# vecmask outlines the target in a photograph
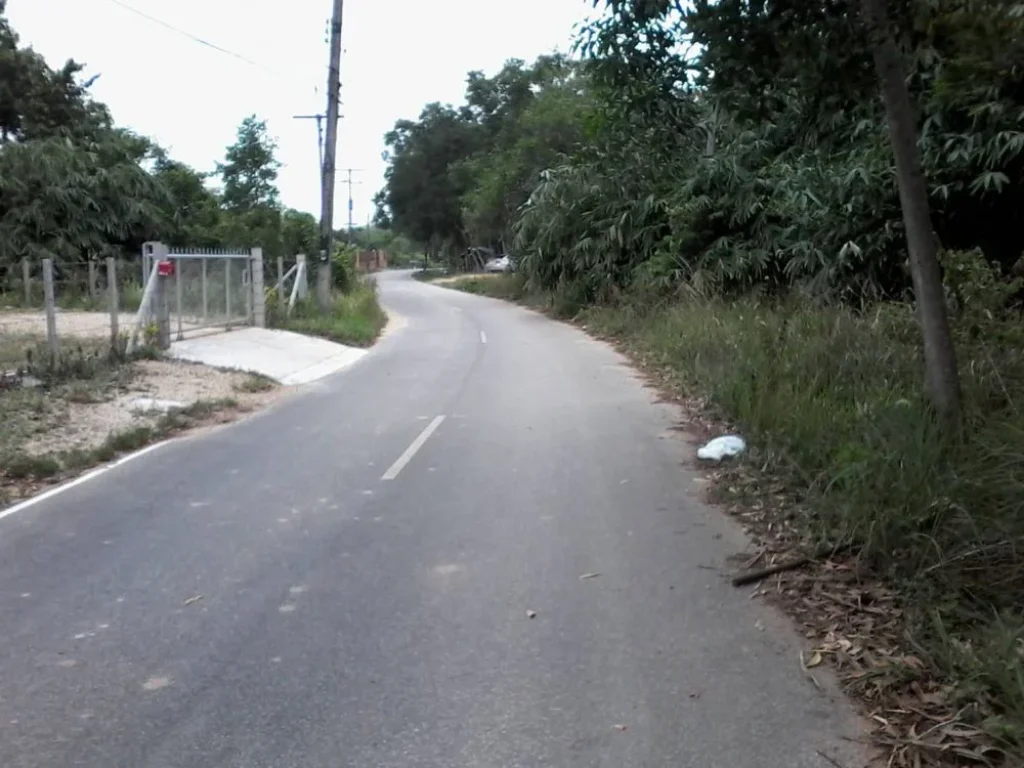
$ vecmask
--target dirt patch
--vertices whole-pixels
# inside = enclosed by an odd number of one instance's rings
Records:
[[[156,423],[165,411],[156,409],[145,410],[140,400],[172,401],[186,407],[200,401],[219,401],[234,400],[244,412],[264,406],[280,394],[280,387],[266,392],[247,391],[251,374],[224,371],[199,365],[167,361],[141,361],[134,364],[134,375],[126,385],[113,387],[101,396],[105,398],[96,402],[76,402],[74,393],[63,400],[61,418],[49,429],[32,437],[23,444],[23,450],[32,455],[49,454],[72,450],[86,450],[100,446],[109,435]]]
[[[387,316],[387,322],[380,334],[379,339],[382,339],[405,328],[408,324],[407,318],[394,311],[385,308],[385,312]]]
[[[93,376],[43,388],[23,388],[0,391],[0,419],[5,427],[0,433],[0,505],[30,496],[50,484],[63,481],[86,469],[183,430],[231,421],[270,404],[291,390],[262,377],[244,372],[222,370],[178,361],[142,360],[101,370]]]
[[[110,314],[105,312],[71,311],[58,309],[56,313],[57,335],[85,339],[100,339],[109,338],[111,329]],[[46,318],[43,310],[38,311],[0,312],[0,335],[18,335],[46,338]],[[125,331],[131,328],[136,316],[134,313],[120,313],[118,319],[119,329]]]

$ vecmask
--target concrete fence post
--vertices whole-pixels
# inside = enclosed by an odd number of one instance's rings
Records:
[[[266,325],[266,306],[264,284],[264,268],[262,248],[255,247],[251,249],[250,264],[250,277],[252,301],[252,322],[255,327],[263,329]],[[278,264],[282,264],[279,259]]]
[[[169,287],[170,277],[158,274],[155,278],[156,282],[153,296],[157,330],[157,344],[160,349],[168,349],[170,345],[171,333]]]
[[[204,258],[201,261],[201,284],[202,306],[202,315],[204,326],[208,318],[208,282],[207,271],[208,259]]]
[[[299,266],[296,273],[297,287],[297,297],[300,301],[306,299],[308,295],[308,271],[307,256],[299,253],[296,257],[296,261]]]
[[[116,260],[112,257],[106,257],[106,273],[108,306],[110,314],[111,332],[111,354],[117,355],[119,351],[119,304]]]
[[[174,269],[175,285],[176,303],[175,301],[177,320],[176,319],[177,329],[176,340],[180,341],[184,339],[183,330],[183,289],[181,273],[181,269],[186,262],[182,259],[174,259]]]
[[[26,306],[32,306],[31,274],[31,268],[30,261],[26,258],[22,260],[22,267],[23,287]]]
[[[97,264],[95,258],[89,258],[87,263],[88,269],[88,295],[90,299],[95,299],[97,294]]]
[[[52,364],[56,363],[59,356],[59,341],[56,322],[56,312],[53,277],[53,268],[52,259],[42,259],[44,296],[44,305],[46,320],[48,350]]]
[[[231,289],[230,285],[231,277],[231,258],[224,259],[225,283],[225,304],[226,326],[227,331],[231,329]]]

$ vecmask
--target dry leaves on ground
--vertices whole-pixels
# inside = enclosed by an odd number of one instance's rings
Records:
[[[977,724],[988,714],[955,704],[950,690],[915,652],[907,637],[907,623],[898,594],[861,569],[853,556],[836,557],[793,571],[775,574],[758,584],[750,596],[766,598],[797,622],[809,648],[796,661],[815,684],[814,670],[826,664],[836,672],[842,686],[862,708],[870,727],[870,741],[884,753],[879,763],[889,768],[924,768],[956,766],[1005,766],[1016,765]],[[709,501],[722,506],[745,528],[757,552],[734,562],[737,572],[787,561],[808,552],[808,544],[793,521],[800,501],[749,459],[756,457],[756,450],[744,461],[707,468]],[[679,376],[663,365],[647,359],[613,339],[607,339],[637,363],[648,384],[659,391],[659,401],[676,403],[685,413],[685,421],[677,427],[696,444],[715,435],[732,431],[704,398],[682,397]]]

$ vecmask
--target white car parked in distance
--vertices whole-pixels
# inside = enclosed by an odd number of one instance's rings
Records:
[[[484,271],[490,273],[500,273],[513,271],[514,268],[508,256],[503,256],[501,257],[489,259],[484,265]]]

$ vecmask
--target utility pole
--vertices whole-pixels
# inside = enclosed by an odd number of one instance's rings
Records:
[[[321,232],[321,247],[320,262],[317,272],[317,297],[322,310],[330,305],[331,281],[331,258],[333,251],[333,229],[335,166],[340,99],[340,76],[343,0],[333,0],[333,11],[330,27],[330,57],[327,92],[326,137],[322,167]]]
[[[361,172],[361,169],[346,168],[348,169],[342,169],[347,173],[348,196],[348,231],[350,236],[354,227],[353,220],[353,200],[352,189],[353,185],[363,183],[354,181],[353,180],[352,173]]]
[[[320,114],[314,115],[299,115],[293,116],[293,119],[316,119],[318,142],[318,151],[319,165],[321,177],[321,189],[323,189],[324,152],[323,121],[326,115]]]

